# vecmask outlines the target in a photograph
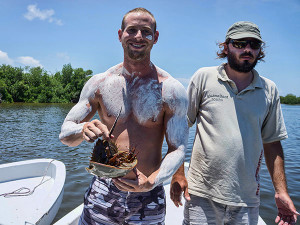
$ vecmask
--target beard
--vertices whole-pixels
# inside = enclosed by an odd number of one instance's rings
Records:
[[[124,49],[124,53],[128,55],[129,58],[136,61],[140,61],[144,59],[149,56],[150,52],[152,48],[153,44],[150,44],[146,42],[134,42],[137,44],[145,44],[146,46],[146,48],[138,50],[136,50],[130,47],[130,45],[127,41],[127,43],[124,43],[123,47]]]
[[[127,50],[129,58],[135,60],[142,60],[144,57],[145,59],[146,53],[145,51],[132,51],[128,46]]]
[[[247,60],[246,60],[241,63],[239,63],[237,58],[228,48],[228,51],[227,58],[229,66],[234,70],[239,72],[246,73],[250,72],[256,65],[258,61],[258,55],[256,58],[253,63],[251,63]],[[239,56],[250,56],[254,58],[253,54],[249,52],[248,53],[244,53]]]

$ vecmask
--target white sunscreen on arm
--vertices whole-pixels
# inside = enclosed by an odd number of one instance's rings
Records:
[[[187,117],[186,117],[188,101],[186,92],[184,88],[178,81],[173,78],[169,78],[164,82],[163,94],[163,98],[173,112],[174,113],[167,123],[166,135],[169,146],[174,146],[175,150],[167,154],[163,160],[160,167],[159,172],[156,177],[154,183],[154,187],[160,184],[165,181],[173,175],[184,161],[185,153],[187,145],[188,135],[188,126]]]

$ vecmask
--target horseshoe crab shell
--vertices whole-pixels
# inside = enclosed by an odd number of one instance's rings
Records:
[[[86,168],[87,172],[88,172],[96,176],[102,177],[113,178],[125,176],[127,174],[135,167],[137,163],[137,158],[134,154],[135,148],[133,152],[129,149],[129,152],[123,151],[119,151],[117,146],[114,142],[110,141],[103,140],[99,138],[96,142],[93,150],[91,159],[89,163],[89,167]],[[118,115],[109,133],[110,137],[115,127],[119,117],[122,110],[122,106]]]
[[[127,174],[137,165],[137,160],[136,158],[133,162],[129,163],[123,163],[122,166],[117,167],[109,165],[96,162],[90,160],[89,167],[86,168],[87,172],[88,172],[96,176],[109,178],[113,178],[125,176]]]

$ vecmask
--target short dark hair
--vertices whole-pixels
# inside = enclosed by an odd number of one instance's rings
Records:
[[[152,17],[154,25],[154,32],[156,32],[156,21],[152,13],[146,9],[141,7],[137,8],[131,10],[125,14],[122,20],[121,29],[123,32],[125,28],[125,20],[128,14],[133,13],[139,13],[137,12],[147,13]]]
[[[229,43],[231,39],[226,39],[226,41],[221,43],[217,43],[218,47],[219,47],[219,51],[217,53],[217,58],[222,59],[227,57],[227,55],[224,50],[224,47],[229,44]],[[258,57],[258,61],[264,61],[265,54],[264,47],[265,49],[265,44],[263,41],[262,43]]]

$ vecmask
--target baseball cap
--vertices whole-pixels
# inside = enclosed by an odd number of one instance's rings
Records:
[[[226,39],[233,39],[250,38],[254,38],[259,40],[262,41],[262,39],[260,33],[259,27],[255,24],[251,22],[247,21],[241,21],[234,23],[228,30],[226,35]]]

